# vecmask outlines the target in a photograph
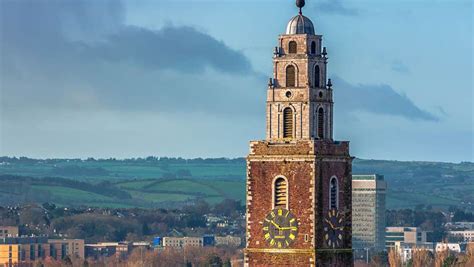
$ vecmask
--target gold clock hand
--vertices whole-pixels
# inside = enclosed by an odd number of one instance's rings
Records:
[[[297,227],[281,227],[280,230],[297,230]]]
[[[278,225],[272,220],[271,222],[277,229],[281,230],[281,227]]]
[[[334,225],[327,219],[324,220],[330,225],[332,229],[335,229]]]

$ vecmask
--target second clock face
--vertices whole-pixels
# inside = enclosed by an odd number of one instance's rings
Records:
[[[325,222],[324,230],[325,232],[324,238],[328,247],[331,248],[339,248],[342,244],[344,231],[343,219],[340,213],[335,209],[330,209],[327,216],[324,220]]]
[[[293,214],[289,210],[282,208],[276,208],[267,214],[263,222],[263,231],[264,237],[270,246],[278,248],[288,248],[296,238],[298,230],[297,220]]]

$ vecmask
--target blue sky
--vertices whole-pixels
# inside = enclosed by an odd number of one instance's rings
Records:
[[[264,139],[266,82],[272,71],[272,50],[290,18],[298,13],[292,1],[188,1],[182,0],[164,1],[69,1],[25,0],[0,2],[0,64],[1,94],[0,155],[46,157],[113,157],[122,158],[144,156],[221,157],[245,156],[248,151],[248,140]],[[474,160],[473,51],[473,1],[447,0],[394,1],[308,0],[303,12],[315,25],[317,34],[322,34],[329,53],[329,72],[335,83],[335,139],[351,141],[351,154],[362,158],[459,162]]]

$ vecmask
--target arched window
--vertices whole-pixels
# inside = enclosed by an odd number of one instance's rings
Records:
[[[318,109],[318,137],[321,139],[325,138],[324,137],[324,111],[322,107]]]
[[[274,187],[274,206],[276,207],[280,206],[282,207],[286,207],[288,199],[287,194],[288,185],[286,179],[280,177],[275,180]]]
[[[286,87],[295,87],[296,85],[296,69],[293,65],[289,65],[286,69]]]
[[[338,182],[336,177],[332,177],[330,180],[330,185],[329,192],[330,202],[329,200],[330,209],[337,209],[338,207]]]
[[[283,138],[293,138],[293,110],[290,108],[288,107],[283,110]]]
[[[311,44],[311,54],[316,54],[316,43],[313,41]]]
[[[297,43],[294,41],[290,41],[289,44],[289,53],[292,54],[296,54],[297,52]]]
[[[321,86],[320,83],[320,75],[321,77],[320,69],[319,65],[316,65],[314,73],[314,77],[315,87],[319,87]]]

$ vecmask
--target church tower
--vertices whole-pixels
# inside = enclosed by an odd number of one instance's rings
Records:
[[[250,146],[250,153],[247,158],[247,209],[245,266],[353,266],[351,239],[351,178],[352,158],[349,153],[349,141],[334,141],[333,136],[333,92],[331,80],[327,78],[327,66],[328,60],[326,48],[322,46],[322,36],[316,34],[313,23],[301,13],[305,0],[296,0],[300,13],[289,21],[285,34],[280,35],[273,54],[273,78],[269,78],[266,106],[266,139],[262,141],[251,141]]]

